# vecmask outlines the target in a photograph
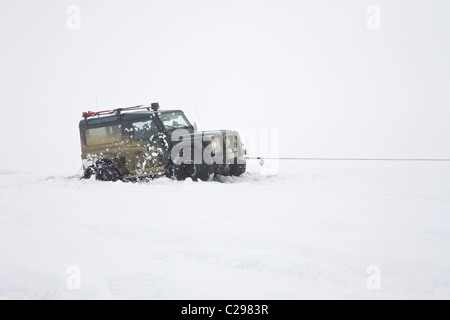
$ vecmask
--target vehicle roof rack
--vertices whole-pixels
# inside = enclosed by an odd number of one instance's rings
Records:
[[[127,107],[123,108],[119,108],[95,112],[90,111],[86,112],[83,112],[82,116],[86,119],[90,117],[100,116],[105,115],[110,115],[114,114],[121,115],[119,114],[123,111],[137,110],[142,109],[146,109],[150,112],[150,107],[146,107],[142,105],[138,105],[138,106]]]

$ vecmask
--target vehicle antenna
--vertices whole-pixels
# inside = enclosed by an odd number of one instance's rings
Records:
[[[197,114],[197,118],[198,118],[200,125],[202,131],[203,129],[202,122],[200,117],[199,114],[197,107],[194,105],[194,108]]]

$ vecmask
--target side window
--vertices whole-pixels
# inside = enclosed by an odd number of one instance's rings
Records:
[[[144,121],[140,121],[134,122],[132,123],[132,127],[134,134],[134,139],[135,141],[148,140],[154,135],[154,132],[156,128],[152,120],[146,120]]]
[[[86,143],[88,146],[92,146],[117,142],[121,141],[120,125],[115,125],[111,126],[108,126],[96,128],[87,129],[85,133],[86,137]]]

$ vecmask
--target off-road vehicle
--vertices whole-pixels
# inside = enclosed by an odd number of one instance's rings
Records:
[[[81,143],[84,178],[90,179],[93,175],[97,180],[108,181],[133,181],[161,176],[165,176],[177,180],[183,180],[190,178],[195,181],[199,180],[206,181],[212,180],[216,174],[239,176],[246,171],[245,151],[238,132],[225,130],[197,132],[196,126],[192,125],[181,110],[160,111],[158,103],[154,103],[149,107],[139,106],[96,112],[83,112],[83,119],[79,124]]]

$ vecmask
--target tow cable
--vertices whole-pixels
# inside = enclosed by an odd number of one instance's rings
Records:
[[[245,157],[246,160],[259,160],[262,167],[265,163],[265,160],[275,160],[308,161],[385,161],[408,162],[450,162],[450,159],[446,159],[442,158],[441,159],[423,158],[410,159],[404,158],[307,158],[285,157]]]

